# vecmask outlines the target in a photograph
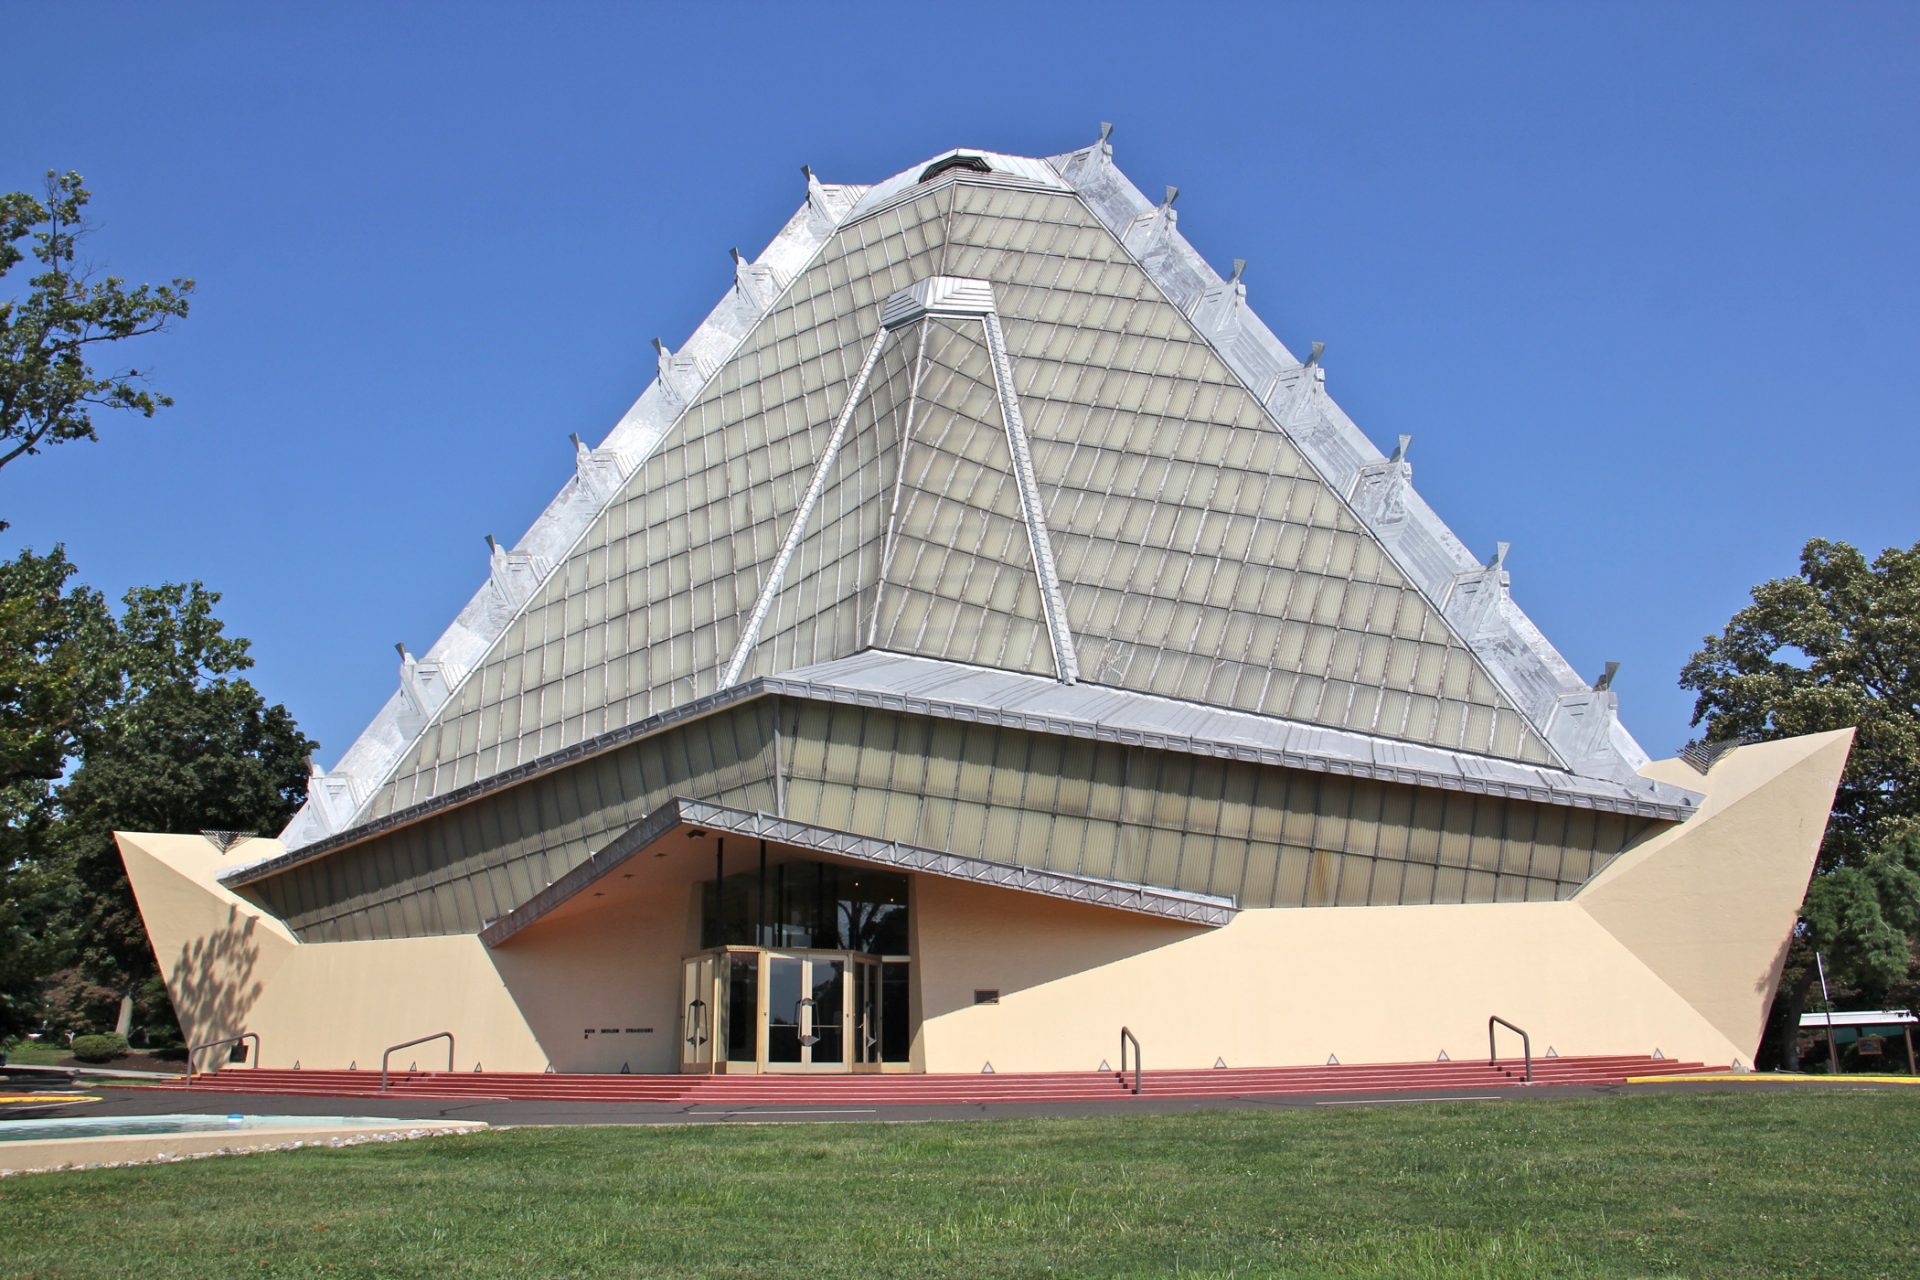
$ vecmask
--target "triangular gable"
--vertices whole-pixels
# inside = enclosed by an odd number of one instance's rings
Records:
[[[763,581],[762,592],[773,592],[752,652],[743,656],[742,676],[794,668],[851,654],[864,646],[881,571],[889,508],[887,498],[898,470],[898,446],[911,407],[915,354],[911,344],[895,342],[883,350],[868,389],[854,409],[846,440],[832,459],[824,486],[807,513],[793,554],[779,582]]]
[[[871,635],[873,647],[1012,670],[1056,675],[1019,487],[994,384],[991,359],[980,320],[929,319],[919,327],[921,369],[912,422],[894,496],[878,610]]]

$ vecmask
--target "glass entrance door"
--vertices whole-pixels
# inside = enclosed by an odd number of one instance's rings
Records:
[[[682,1073],[713,1073],[724,1052],[722,1042],[725,1019],[726,990],[721,978],[720,956],[709,954],[690,958],[683,962],[680,1068]]]
[[[767,1022],[766,1069],[771,1072],[817,1071],[845,1071],[849,1068],[847,955],[842,953],[769,953],[764,957],[767,980]]]
[[[750,1072],[874,1072],[906,1059],[904,1044],[890,1049],[893,1024],[905,1025],[904,999],[897,999],[890,971],[904,966],[862,953],[726,947],[683,960],[680,1067],[683,1073]]]
[[[770,1070],[797,1069],[805,1060],[801,1055],[811,1047],[803,1044],[805,1014],[806,960],[796,955],[767,954],[763,967],[767,982],[765,1062]]]
[[[865,1067],[875,1069],[882,1060],[882,1020],[881,967],[879,961],[870,957],[854,956],[853,1039],[850,1056],[856,1070]]]

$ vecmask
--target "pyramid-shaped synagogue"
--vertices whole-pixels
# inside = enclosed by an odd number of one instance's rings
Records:
[[[976,1052],[987,1015],[1002,1020],[1012,1061],[1077,1061],[1054,1032],[1185,955],[1261,970],[1299,949],[1374,949],[1416,927],[1456,958],[1506,936],[1559,939],[1510,982],[1540,984],[1621,962],[1676,1009],[1703,1058],[1741,1053],[1791,912],[1828,756],[1715,769],[1744,798],[1754,769],[1799,772],[1806,785],[1757,790],[1791,810],[1764,910],[1728,914],[1746,970],[1732,996],[1692,993],[1594,912],[1665,875],[1729,830],[1704,772],[1649,760],[1620,725],[1611,680],[1579,677],[1512,602],[1504,546],[1470,553],[1414,491],[1407,436],[1382,452],[1331,399],[1318,345],[1303,359],[1278,341],[1250,308],[1243,263],[1222,276],[1179,233],[1174,190],[1152,201],[1119,173],[1104,134],[1093,146],[1046,159],[954,150],[869,187],[808,182],[805,202],[759,256],[734,255],[732,286],[686,343],[658,344],[658,376],[598,446],[575,440],[575,473],[520,540],[492,547],[484,581],[443,635],[419,656],[403,650],[398,688],[280,836],[193,872],[226,907],[283,931],[294,956],[359,956],[304,944],[451,946],[512,993],[498,1056],[582,1070],[948,1069]],[[1460,1000],[1409,988],[1408,1017],[1439,1018]],[[1262,1032],[1236,1052],[1270,1062],[1295,1051]],[[1590,1040],[1603,1047],[1620,1024],[1597,1013]],[[1303,909],[1421,907],[1418,916]]]
[[[1295,359],[1250,312],[1239,270],[1222,280],[1179,237],[1172,197],[1154,206],[1117,174],[1103,145],[1051,163],[957,151],[870,189],[810,187],[808,203],[679,354],[661,348],[660,378],[546,514],[514,553],[495,552],[495,573],[449,637],[404,667],[401,693],[356,748],[289,832],[288,846],[320,852],[359,839],[406,845],[406,858],[370,875],[386,890],[530,858],[557,874],[672,795],[731,801],[945,852],[1218,895],[1249,905],[1539,898],[1567,894],[1653,823],[1686,815],[1689,796],[1633,777],[1644,758],[1614,720],[1611,695],[1582,683],[1509,601],[1504,566],[1470,556],[1411,491],[1411,464],[1373,449],[1327,395],[1320,365]],[[420,819],[513,790],[556,769],[613,770],[609,752],[633,758],[616,801],[568,795],[566,824],[448,844]],[[454,911],[465,928],[509,905],[497,896]],[[1132,727],[1185,749],[1148,755],[1131,749]],[[785,715],[792,758],[772,759]],[[1067,723],[1033,734],[1051,708]],[[410,928],[392,911],[376,934]],[[926,788],[951,759],[951,785]]]

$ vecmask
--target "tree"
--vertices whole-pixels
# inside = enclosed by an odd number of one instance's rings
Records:
[[[49,555],[39,556],[30,549],[0,565],[0,807],[0,817],[8,817],[44,803],[49,786],[62,775],[84,729],[96,720],[119,681],[107,651],[114,646],[115,625],[100,593],[69,585],[76,569],[57,545]]]
[[[1871,563],[1851,545],[1815,539],[1804,546],[1799,575],[1763,583],[1718,637],[1709,636],[1684,669],[1680,684],[1698,693],[1693,722],[1710,742],[1744,738],[1773,739],[1854,726],[1856,733],[1768,1031],[1768,1044],[1792,1065],[1799,1017],[1815,979],[1814,950],[1826,956],[1830,979],[1872,1004],[1911,1002],[1920,992],[1915,963],[1916,940],[1920,938],[1920,543],[1909,549],[1889,548]]]
[[[78,750],[82,732],[98,720],[117,686],[115,624],[100,594],[71,584],[74,568],[58,546],[46,557],[28,550],[0,565],[0,1040],[36,1024],[41,984],[68,951],[61,913],[70,899],[69,884],[51,850],[55,831],[54,788]]]
[[[194,281],[177,277],[165,285],[128,286],[117,276],[99,276],[79,264],[79,248],[88,228],[83,216],[91,195],[78,173],[48,174],[44,199],[19,192],[0,195],[0,279],[31,256],[42,268],[28,279],[26,295],[0,303],[0,467],[52,445],[80,439],[98,439],[91,415],[95,409],[130,410],[148,418],[172,400],[145,388],[146,374],[134,367],[98,372],[91,362],[117,343],[156,333],[187,314]]]
[[[71,584],[74,568],[59,549],[44,557],[28,551],[0,566],[0,1039],[38,1023],[44,989],[58,973],[66,990],[108,989],[127,1011],[157,972],[111,831],[279,830],[304,800],[310,742],[283,706],[269,704],[240,673],[253,665],[247,641],[227,635],[214,610],[220,597],[197,582],[133,589],[116,619],[97,593]],[[164,995],[152,1013],[165,1018]]]
[[[111,832],[115,830],[180,831],[209,830],[279,831],[305,799],[309,757],[317,745],[300,732],[287,708],[268,703],[238,672],[253,666],[245,640],[227,636],[213,610],[220,596],[196,582],[130,590],[117,626],[118,690],[99,720],[80,735],[78,765],[59,792],[59,850],[76,890],[67,918],[81,972],[91,981],[122,994],[124,1012],[158,971]]]

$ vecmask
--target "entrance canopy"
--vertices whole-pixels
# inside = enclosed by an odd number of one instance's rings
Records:
[[[676,797],[538,893],[480,931],[484,944],[496,948],[637,856],[668,840],[709,831],[751,838],[877,866],[985,884],[1210,927],[1225,925],[1237,914],[1237,903],[1231,898],[1091,878],[966,857],[703,802]]]

